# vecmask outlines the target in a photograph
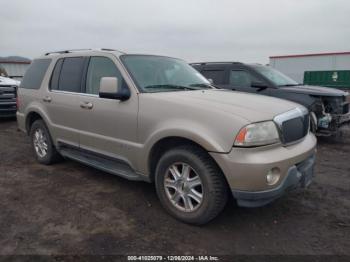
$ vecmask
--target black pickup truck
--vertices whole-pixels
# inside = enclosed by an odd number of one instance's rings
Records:
[[[332,88],[313,86],[308,86],[299,84],[280,72],[268,66],[257,64],[247,64],[236,62],[211,62],[209,63],[193,63],[192,66],[219,88],[222,88],[276,97],[296,102],[305,106],[310,111],[311,119],[311,129],[316,135],[323,136],[335,136],[341,134],[342,127],[350,123],[349,101],[347,102],[348,92]]]
[[[7,117],[15,117],[16,115],[17,107],[16,105],[17,89],[20,83],[21,82],[12,79],[0,76],[0,118]]]

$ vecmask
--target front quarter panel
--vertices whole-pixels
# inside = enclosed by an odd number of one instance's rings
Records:
[[[143,147],[141,151],[139,166],[142,173],[148,174],[148,159],[153,145],[164,138],[173,137],[179,137],[188,139],[202,146],[206,151],[224,153],[230,152],[236,135],[242,127],[249,123],[248,121],[229,113],[216,110],[212,108],[197,108],[195,104],[185,104],[180,101],[170,101],[162,99],[157,99],[157,94],[151,94],[143,93],[139,95],[139,104],[140,102],[138,121],[138,138]]]
[[[310,109],[315,102],[315,98],[307,94],[301,94],[289,92],[284,91],[283,88],[278,88],[280,89],[271,89],[271,96],[279,98],[284,99],[301,104],[302,105],[309,109]]]

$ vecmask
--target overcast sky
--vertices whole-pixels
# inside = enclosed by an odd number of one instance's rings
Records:
[[[267,63],[269,56],[274,55],[344,51],[350,51],[350,0],[247,0],[243,1],[225,0],[175,0],[127,0],[123,1],[113,0],[69,0],[0,0],[0,56],[19,55],[31,58],[38,56],[47,51],[76,48],[105,47],[118,49],[132,53],[146,53],[167,55],[182,58],[190,62],[203,61],[235,61]]]

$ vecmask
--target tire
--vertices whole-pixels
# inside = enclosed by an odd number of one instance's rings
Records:
[[[314,134],[318,133],[317,132],[317,117],[315,113],[316,112],[310,112],[310,131]]]
[[[155,181],[157,193],[161,203],[168,212],[177,219],[186,223],[198,225],[204,224],[215,218],[224,208],[227,202],[228,196],[228,187],[223,174],[217,165],[209,155],[205,151],[198,147],[190,145],[177,147],[166,152],[160,159],[157,165],[155,176]],[[186,174],[181,178],[175,179],[174,173],[179,174],[179,173]]]
[[[61,158],[54,145],[51,137],[47,127],[42,120],[37,120],[31,125],[30,134],[31,142],[33,149],[35,155],[38,162],[42,164],[49,165],[59,161]]]

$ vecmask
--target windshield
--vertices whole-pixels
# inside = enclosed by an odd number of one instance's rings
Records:
[[[144,92],[161,92],[172,91],[195,90],[212,88],[210,85],[209,81],[184,61],[178,59],[166,57],[146,55],[122,55],[121,59],[141,91]]]
[[[256,70],[272,82],[277,86],[280,87],[294,86],[299,85],[297,82],[280,72],[270,67],[266,66],[257,65],[253,65],[253,68]]]

